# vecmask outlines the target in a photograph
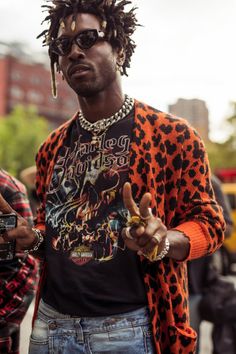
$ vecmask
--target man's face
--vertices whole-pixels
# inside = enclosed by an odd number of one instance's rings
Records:
[[[113,49],[109,43],[100,37],[90,49],[81,49],[74,41],[69,52],[63,56],[59,56],[59,65],[64,77],[70,86],[79,96],[86,97],[90,97],[99,93],[110,89],[112,85],[118,78],[116,70],[116,66],[117,52]],[[95,15],[84,13],[79,13],[76,18],[75,27],[71,26],[72,22],[72,16],[69,16],[64,20],[65,26],[61,26],[58,33],[58,38],[62,38],[71,39],[83,31],[90,29],[101,31],[99,19]]]

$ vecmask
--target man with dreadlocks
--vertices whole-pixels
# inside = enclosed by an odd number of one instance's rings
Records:
[[[45,265],[36,302],[35,318],[30,345],[30,354],[63,353],[186,353],[194,353],[196,334],[189,325],[186,261],[212,253],[223,241],[223,221],[221,211],[215,200],[209,179],[210,173],[204,146],[196,132],[183,120],[161,112],[122,93],[121,75],[126,74],[135,46],[131,36],[138,25],[135,15],[135,8],[125,11],[126,5],[130,5],[132,1],[116,0],[53,0],[50,5],[46,5],[49,28],[40,35],[44,37],[44,44],[48,45],[51,64],[53,94],[56,96],[55,72],[61,73],[68,84],[77,95],[80,109],[71,119],[53,132],[42,145],[36,157],[37,171],[36,184],[40,205],[38,210],[36,228],[32,231],[23,220],[18,220],[18,227],[4,237],[17,239],[17,247],[44,252]],[[0,207],[9,210],[3,200]]]

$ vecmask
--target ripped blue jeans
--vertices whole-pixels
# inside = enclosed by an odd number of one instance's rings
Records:
[[[60,314],[51,307],[41,300],[39,307],[38,314],[35,322],[30,341],[29,354],[95,354],[110,353],[114,354],[118,353],[133,354],[154,354],[155,352],[149,317],[149,312],[146,307],[127,313],[105,317],[81,318]]]

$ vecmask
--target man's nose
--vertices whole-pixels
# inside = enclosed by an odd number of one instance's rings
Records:
[[[69,59],[74,60],[72,59],[77,59],[79,57],[84,57],[85,55],[83,50],[74,42],[73,42],[71,46],[71,49],[69,55],[68,54]]]

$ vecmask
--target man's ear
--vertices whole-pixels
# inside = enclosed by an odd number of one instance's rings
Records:
[[[118,52],[117,57],[117,63],[120,67],[121,66],[124,64],[125,58],[125,53],[124,49],[120,49]]]

